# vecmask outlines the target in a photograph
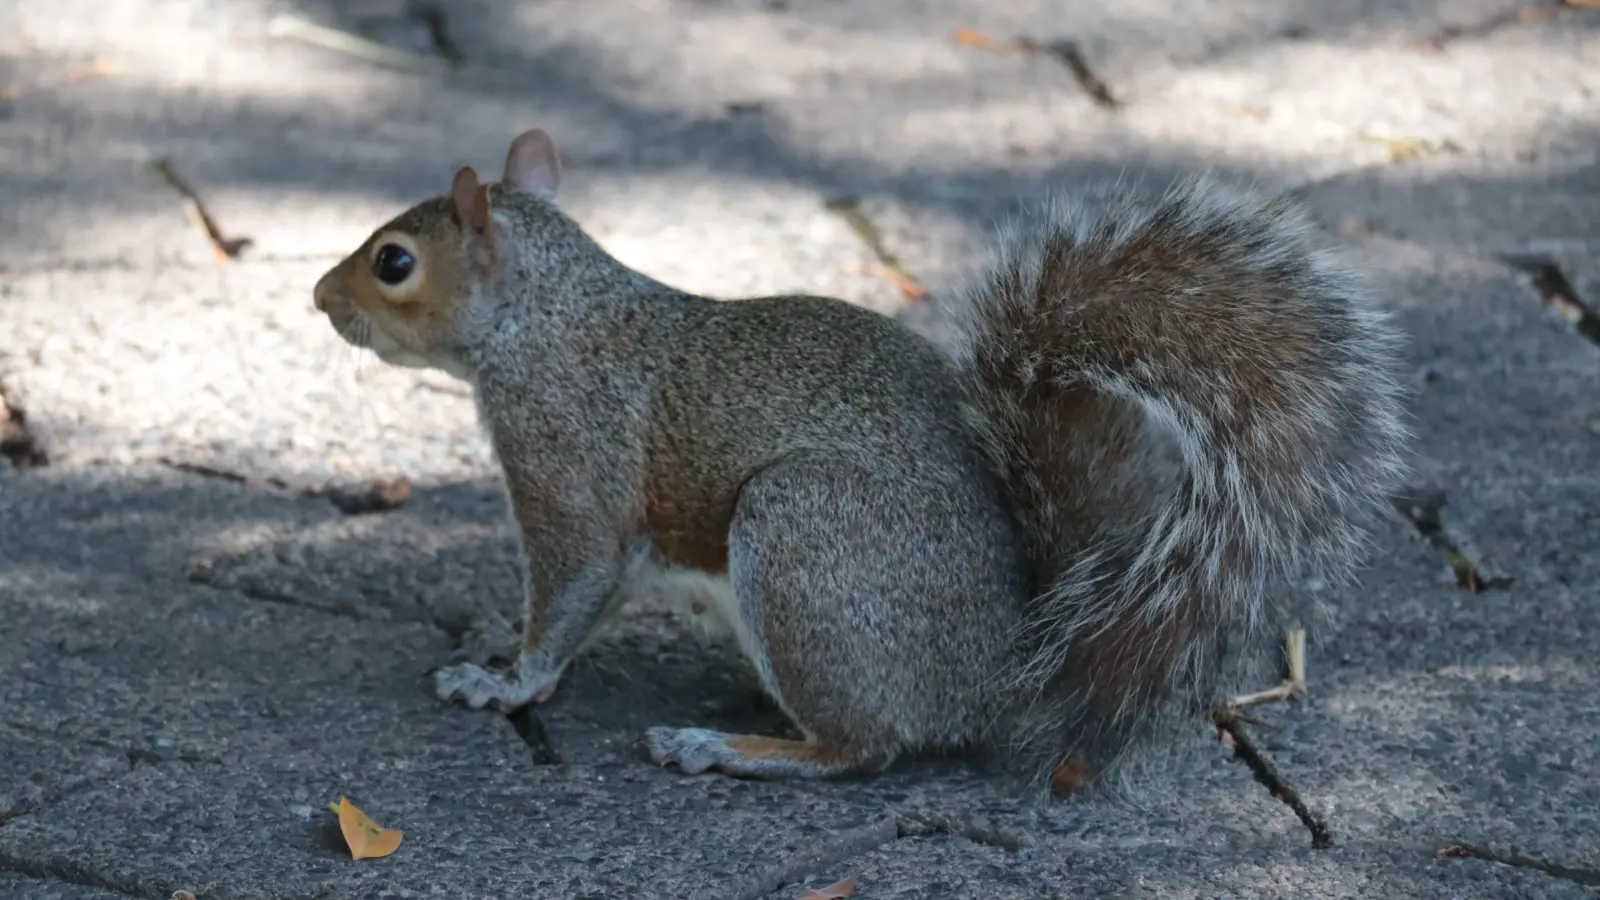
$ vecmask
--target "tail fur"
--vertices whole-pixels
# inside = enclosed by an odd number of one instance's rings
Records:
[[[1231,630],[1258,620],[1273,580],[1300,573],[1337,581],[1351,574],[1364,543],[1368,517],[1401,474],[1406,433],[1397,374],[1399,339],[1356,278],[1311,245],[1312,222],[1292,200],[1260,197],[1207,178],[1183,182],[1158,199],[1142,200],[1118,187],[1099,199],[1063,198],[1007,235],[998,262],[961,301],[957,357],[969,381],[972,421],[1002,475],[1025,534],[1035,585],[1019,653],[1017,689],[1036,721],[1046,711],[1050,764],[1071,760],[1102,774],[1176,701],[1192,714],[1212,702],[1221,653]]]

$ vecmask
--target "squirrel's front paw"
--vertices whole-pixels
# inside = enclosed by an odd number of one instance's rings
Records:
[[[481,709],[489,705],[499,711],[509,713],[535,700],[543,701],[553,693],[555,681],[543,685],[534,679],[510,678],[490,672],[473,663],[462,663],[439,669],[434,676],[436,697],[447,702],[461,702],[473,709]]]

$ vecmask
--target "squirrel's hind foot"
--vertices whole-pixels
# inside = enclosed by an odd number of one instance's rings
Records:
[[[686,774],[699,774],[713,769],[734,777],[749,778],[826,778],[860,773],[883,768],[892,760],[891,756],[861,752],[844,746],[811,741],[796,741],[759,736],[731,734],[702,728],[655,727],[647,730],[642,742],[653,763],[663,766],[673,764]]]

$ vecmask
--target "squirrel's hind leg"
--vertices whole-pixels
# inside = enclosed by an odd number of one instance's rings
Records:
[[[824,778],[864,773],[883,768],[893,760],[891,755],[855,749],[847,745],[808,740],[798,741],[751,735],[731,734],[707,729],[655,727],[645,732],[644,747],[657,765],[675,765],[686,774],[697,774],[713,769],[734,777],[767,778]]]
[[[769,693],[804,734],[803,741],[729,734],[699,728],[653,728],[645,735],[645,746],[657,764],[673,763],[687,772],[718,771],[744,777],[826,777],[879,771],[903,753],[964,742],[978,734],[992,709],[992,677],[1010,654],[1005,597],[1017,591],[1015,565],[1001,512],[987,507],[978,482],[957,471],[943,486],[922,472],[910,477],[895,463],[818,454],[790,458],[750,478],[742,489],[729,530],[728,575],[737,605],[734,626],[742,649]],[[918,464],[937,466],[928,454]]]

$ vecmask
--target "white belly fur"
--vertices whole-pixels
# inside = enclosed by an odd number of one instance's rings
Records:
[[[647,546],[635,552],[624,572],[619,592],[624,602],[635,598],[653,601],[670,607],[682,613],[708,634],[733,634],[748,656],[748,633],[740,613],[739,600],[729,577],[664,563]]]

